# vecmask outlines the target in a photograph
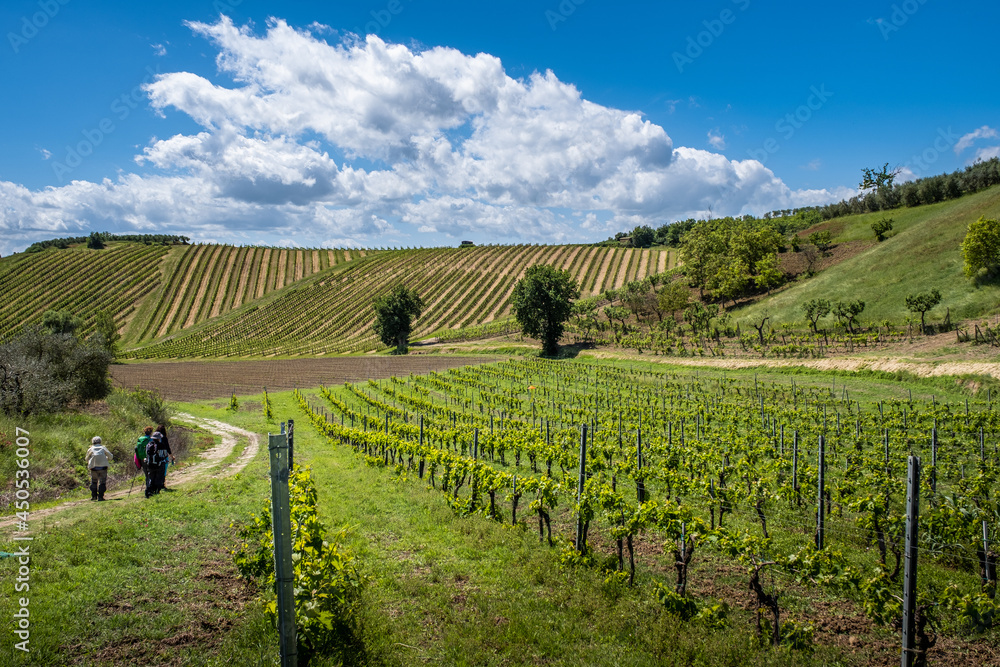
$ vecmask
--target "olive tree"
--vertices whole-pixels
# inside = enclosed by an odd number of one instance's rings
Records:
[[[839,321],[843,322],[851,334],[855,333],[853,326],[857,317],[865,309],[865,302],[862,300],[845,301],[837,301],[833,307],[833,312]]]
[[[560,270],[546,264],[539,264],[528,268],[523,278],[515,285],[511,299],[513,314],[520,325],[524,334],[542,341],[543,355],[555,355],[558,351],[558,342],[562,335],[565,324],[572,314],[572,301],[579,297],[579,287],[568,271]]]
[[[817,332],[818,320],[824,317],[831,312],[832,306],[830,301],[826,299],[813,299],[802,304],[803,309],[807,318],[810,322],[813,331]]]
[[[934,289],[929,292],[919,293],[907,296],[905,300],[907,309],[914,313],[919,313],[921,318],[921,331],[926,333],[925,320],[925,313],[940,303],[942,298],[939,290]]]
[[[420,316],[423,308],[423,304],[420,297],[415,290],[409,288],[399,283],[388,293],[376,299],[374,306],[375,314],[374,331],[384,345],[396,345],[395,354],[406,354],[408,347],[408,341],[412,328],[412,321]]]
[[[67,311],[48,310],[43,313],[42,324],[43,328],[54,334],[59,334],[72,335],[83,326],[82,320],[78,317]]]
[[[884,217],[879,220],[871,224],[871,227],[876,236],[877,241],[880,242],[884,241],[888,234],[893,228],[894,219]]]

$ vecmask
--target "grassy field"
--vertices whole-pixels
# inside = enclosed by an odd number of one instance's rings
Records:
[[[830,229],[835,243],[872,239],[871,223],[883,217],[894,218],[894,236],[864,252],[831,267],[810,278],[804,278],[777,294],[734,312],[735,318],[746,323],[770,313],[773,324],[794,323],[804,327],[807,323],[800,304],[812,299],[824,298],[832,301],[862,299],[867,305],[861,317],[864,322],[879,323],[885,319],[899,324],[910,314],[905,308],[905,296],[938,288],[942,295],[942,302],[928,314],[929,322],[943,320],[947,308],[951,309],[952,320],[975,318],[996,312],[1000,294],[1000,285],[974,286],[963,276],[960,246],[969,224],[981,217],[1000,218],[1000,186],[954,200],[926,206],[845,217],[824,223],[814,229]],[[829,316],[820,322],[831,324],[834,317]]]
[[[867,665],[869,650],[892,645],[892,637],[868,636],[857,647],[819,644],[812,652],[756,648],[750,612],[738,605],[745,582],[738,569],[716,557],[699,558],[696,579],[704,583],[703,595],[732,598],[731,622],[726,630],[714,630],[697,622],[682,622],[666,613],[649,592],[653,579],[669,579],[669,566],[657,559],[643,558],[635,590],[607,584],[600,569],[559,567],[558,550],[539,545],[533,531],[502,526],[481,516],[459,517],[441,501],[440,493],[413,479],[366,466],[350,449],[331,446],[302,420],[297,436],[297,456],[313,469],[319,490],[321,517],[330,528],[349,527],[348,545],[356,552],[366,583],[356,630],[361,647],[346,664],[403,666],[428,662],[456,665]],[[17,657],[17,664],[171,664],[175,665],[274,664],[276,637],[250,592],[236,579],[228,551],[235,546],[237,525],[267,502],[264,451],[237,478],[216,480],[153,498],[83,505],[34,525],[31,602],[32,654]],[[232,412],[203,403],[175,406],[196,416],[217,418],[258,432],[277,431],[277,424],[265,424],[259,410]],[[2,560],[3,590],[0,615],[12,614],[12,560]],[[272,394],[278,419],[301,418],[288,392]],[[810,592],[795,595],[792,608],[804,609],[827,604]],[[828,378],[799,378],[798,383],[826,383]]]

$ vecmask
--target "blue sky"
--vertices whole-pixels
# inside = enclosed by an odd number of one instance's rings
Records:
[[[560,242],[603,239],[615,230],[695,216],[751,213],[841,199],[857,187],[861,168],[889,162],[909,177],[951,171],[998,152],[999,94],[993,69],[999,8],[984,3],[886,2],[766,5],[754,0],[721,0],[699,4],[580,1],[471,3],[406,0],[278,3],[247,0],[88,3],[83,0],[8,0],[0,8],[0,81],[6,102],[0,108],[0,251],[5,255],[41,238],[99,230],[180,232],[199,240],[305,245],[450,245],[466,238],[481,242]]]

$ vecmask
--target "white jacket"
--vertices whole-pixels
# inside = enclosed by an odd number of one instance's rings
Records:
[[[89,469],[105,467],[109,467],[109,463],[113,458],[113,454],[102,444],[91,446],[86,455],[87,464]]]

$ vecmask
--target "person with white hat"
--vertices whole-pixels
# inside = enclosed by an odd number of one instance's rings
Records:
[[[92,444],[86,455],[86,460],[91,476],[90,489],[92,493],[91,501],[105,501],[104,495],[106,490],[107,474],[110,462],[114,458],[112,453],[103,445],[100,436],[95,436],[92,440]]]

